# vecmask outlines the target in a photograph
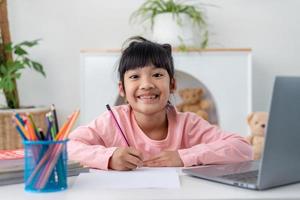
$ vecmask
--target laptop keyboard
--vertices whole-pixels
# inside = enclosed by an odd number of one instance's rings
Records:
[[[232,180],[242,182],[255,182],[257,180],[258,174],[258,170],[254,170],[256,171],[252,171],[241,173],[235,174],[231,174],[220,176],[223,178]]]

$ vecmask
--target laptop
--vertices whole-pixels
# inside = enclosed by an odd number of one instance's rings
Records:
[[[300,77],[276,77],[274,86],[268,123],[266,131],[264,148],[261,160],[257,161],[249,161],[245,162],[221,165],[214,165],[200,166],[183,169],[183,172],[191,176],[244,188],[256,190],[262,190],[284,185],[300,182],[300,98]]]

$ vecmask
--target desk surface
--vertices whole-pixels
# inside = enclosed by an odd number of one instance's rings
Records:
[[[90,200],[96,200],[103,199],[107,200],[114,199],[128,199],[132,200],[137,199],[208,199],[300,199],[300,183],[281,187],[263,191],[254,191],[212,182],[180,174],[181,189],[105,189],[93,190],[89,189],[79,190],[72,189],[76,177],[72,177],[68,179],[69,188],[64,191],[49,193],[35,193],[25,192],[23,188],[24,184],[20,184],[5,186],[0,186],[0,191],[1,199],[10,200],[10,199],[17,200],[40,200],[41,198],[44,200],[50,199],[67,200],[79,200],[83,199]]]

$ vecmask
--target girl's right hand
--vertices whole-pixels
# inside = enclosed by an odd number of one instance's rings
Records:
[[[107,166],[111,169],[124,171],[134,169],[143,165],[143,160],[142,153],[131,147],[120,147],[116,149],[113,154],[109,161],[109,166]]]

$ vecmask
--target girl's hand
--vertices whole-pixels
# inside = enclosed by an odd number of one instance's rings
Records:
[[[124,171],[127,170],[131,170],[143,165],[142,159],[142,153],[131,147],[120,147],[116,149],[113,154],[109,161],[108,167],[111,169]]]
[[[178,151],[163,151],[165,152],[161,152],[159,155],[152,158],[143,162],[143,166],[152,167],[183,167],[184,165],[179,155]]]

